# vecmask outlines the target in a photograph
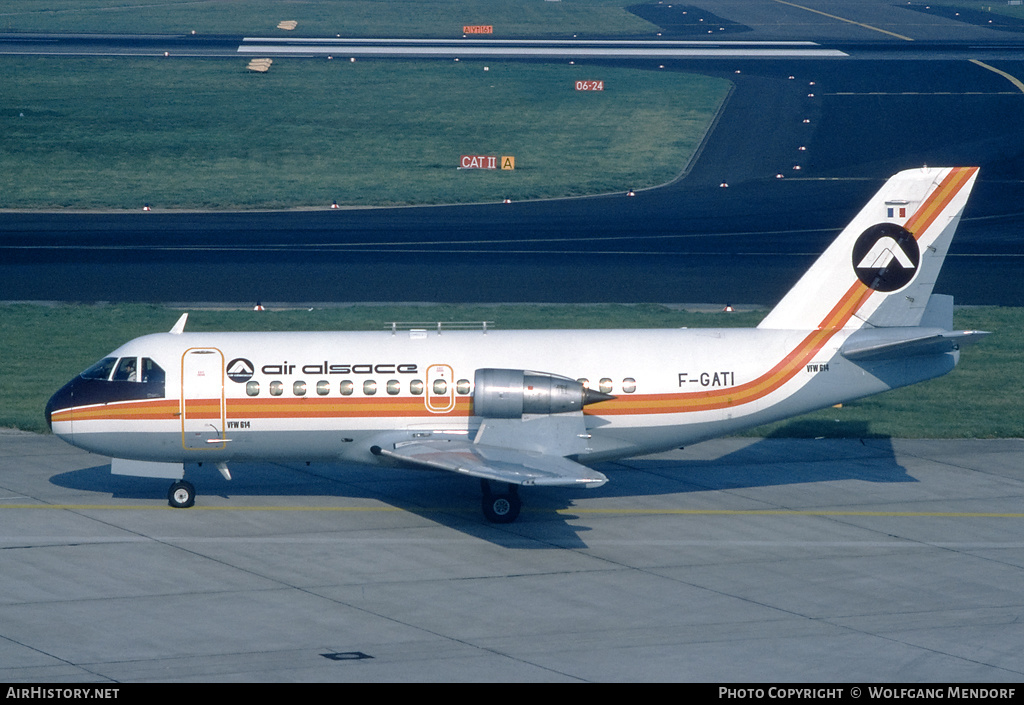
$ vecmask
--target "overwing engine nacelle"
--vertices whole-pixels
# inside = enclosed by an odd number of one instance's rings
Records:
[[[519,418],[526,414],[554,414],[580,411],[587,404],[614,399],[612,395],[592,390],[577,380],[548,373],[510,369],[485,368],[476,370],[473,401],[473,414],[478,417],[504,419]]]

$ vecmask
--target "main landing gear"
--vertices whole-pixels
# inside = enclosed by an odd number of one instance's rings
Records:
[[[187,508],[194,506],[196,493],[194,486],[190,483],[184,480],[179,480],[172,484],[168,492],[168,501],[170,506],[176,508]]]
[[[513,522],[519,515],[522,504],[518,494],[517,485],[509,484],[506,493],[493,493],[490,484],[487,480],[481,480],[481,486],[483,494],[482,507],[485,518],[492,523],[505,524]]]

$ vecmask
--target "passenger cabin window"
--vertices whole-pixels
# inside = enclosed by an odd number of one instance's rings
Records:
[[[283,383],[280,381],[271,381],[269,388],[270,394],[273,396],[281,396],[283,392]]]
[[[423,380],[415,379],[410,382],[410,393],[413,395],[422,395],[424,390],[424,385]]]
[[[316,393],[321,396],[327,396],[330,392],[330,382],[326,380],[322,380],[317,382],[316,389]]]
[[[293,383],[293,394],[296,396],[305,396],[306,392],[306,383],[303,381],[297,381]]]
[[[625,393],[634,393],[636,390],[636,382],[634,378],[627,377],[623,379],[622,386],[622,391]]]
[[[375,381],[371,380],[366,380],[363,384],[363,394],[368,396],[375,395],[377,390],[377,385]]]
[[[345,396],[352,395],[354,390],[354,383],[350,380],[344,380],[340,382],[340,393]]]
[[[470,393],[471,386],[468,379],[459,379],[456,384],[456,390],[458,394],[462,395],[466,395]]]
[[[387,382],[386,387],[387,394],[392,395],[396,395],[400,393],[400,382],[396,379],[392,379]]]
[[[260,385],[258,381],[250,381],[246,383],[246,394],[251,397],[258,396],[260,392]]]

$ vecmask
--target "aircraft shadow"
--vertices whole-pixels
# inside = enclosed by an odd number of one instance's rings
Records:
[[[586,548],[584,537],[589,530],[586,511],[573,512],[582,503],[607,499],[679,495],[684,505],[688,493],[850,480],[884,483],[916,482],[897,461],[890,438],[768,438],[760,439],[729,439],[696,445],[684,450],[599,464],[595,467],[610,479],[601,488],[522,488],[523,511],[515,523],[497,526],[484,520],[480,508],[479,482],[440,471],[395,469],[332,463],[232,463],[232,481],[224,480],[212,465],[186,466],[186,478],[196,486],[198,505],[206,495],[232,498],[260,496],[273,504],[274,498],[317,497],[380,501],[483,540],[508,548]],[[50,482],[65,488],[110,494],[112,498],[149,501],[166,497],[169,480],[112,475],[107,464],[55,475]]]

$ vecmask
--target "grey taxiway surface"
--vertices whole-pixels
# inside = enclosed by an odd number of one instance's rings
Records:
[[[520,520],[511,526],[490,526],[480,517],[475,483],[441,474],[344,466],[238,465],[227,483],[211,467],[190,474],[200,492],[195,509],[169,510],[163,482],[111,476],[105,459],[83,453],[52,437],[10,431],[0,434],[0,682],[165,681],[908,681],[921,682],[1020,681],[1024,667],[1024,440],[965,441],[724,439],[675,452],[601,466],[611,481],[598,491],[530,491]]]

